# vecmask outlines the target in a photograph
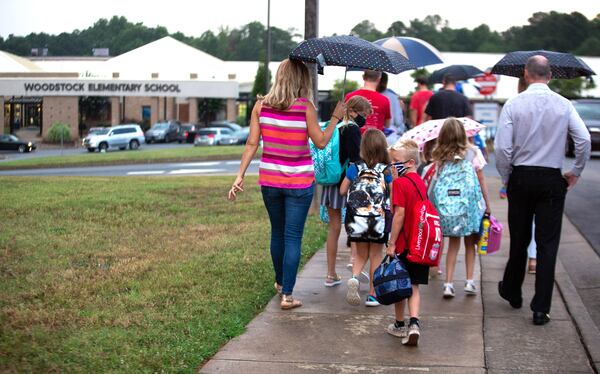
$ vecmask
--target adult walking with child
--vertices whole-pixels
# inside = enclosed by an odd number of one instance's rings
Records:
[[[309,137],[318,148],[324,148],[330,140],[338,122],[344,114],[344,104],[338,102],[329,124],[323,132],[318,123],[316,110],[312,102],[313,96],[311,79],[308,69],[303,62],[286,59],[280,65],[277,71],[274,83],[267,95],[259,98],[252,111],[249,136],[243,153],[239,172],[228,194],[228,198],[232,201],[236,199],[237,193],[244,191],[244,179],[246,171],[258,148],[261,136],[263,141],[263,151],[259,168],[259,183],[264,201],[271,223],[271,235],[270,250],[275,272],[275,289],[281,297],[281,308],[285,310],[298,307],[303,304],[292,296],[301,255],[301,244],[304,228],[314,189],[314,169],[308,141]]]

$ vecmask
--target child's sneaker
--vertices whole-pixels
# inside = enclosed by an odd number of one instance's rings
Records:
[[[380,306],[380,304],[376,298],[376,297],[372,295],[368,295],[365,302],[365,306],[370,307],[375,307]]]
[[[420,335],[420,328],[418,323],[414,323],[409,325],[407,336],[401,340],[403,345],[413,346],[417,346]]]
[[[467,280],[465,283],[465,285],[464,290],[466,294],[470,295],[474,295],[478,292],[477,291],[475,284],[473,280]]]
[[[341,284],[341,277],[337,274],[332,276],[331,275],[327,275],[324,285],[327,287],[333,287],[338,285]]]
[[[359,292],[360,283],[357,278],[352,277],[348,280],[347,285],[347,290],[346,301],[351,305],[357,306],[360,305],[361,300],[358,290]]]
[[[388,326],[386,330],[387,333],[396,337],[404,339],[408,336],[408,330],[406,326],[406,325],[399,327],[395,324],[397,323],[393,323],[389,325]]]
[[[452,283],[444,283],[443,290],[443,297],[446,298],[453,298],[455,295],[455,291]]]
[[[369,275],[366,271],[362,271],[358,276],[358,278],[359,282],[364,283],[369,283],[370,280]],[[351,271],[349,272],[352,273],[353,273],[353,265],[352,263],[348,263],[346,266],[347,270]]]

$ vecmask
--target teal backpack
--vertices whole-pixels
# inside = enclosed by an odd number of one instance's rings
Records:
[[[313,161],[316,183],[323,185],[337,185],[341,178],[343,171],[348,167],[348,160],[342,166],[339,160],[341,136],[340,132],[345,125],[355,125],[351,122],[347,123],[340,122],[337,126],[328,144],[322,149],[318,149],[310,140],[310,148],[311,156]],[[321,124],[321,129],[324,130],[330,122],[328,121]]]
[[[480,224],[485,208],[485,204],[482,197],[481,188],[471,161],[463,159],[453,162],[445,162],[439,171],[433,190],[433,202],[439,214],[442,228],[443,235],[451,237],[463,237],[479,232]]]

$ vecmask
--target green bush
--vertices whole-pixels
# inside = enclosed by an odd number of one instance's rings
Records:
[[[70,126],[68,124],[60,123],[54,123],[51,127],[48,133],[48,141],[52,143],[61,143],[61,134],[62,136],[63,142],[70,142],[71,140]]]

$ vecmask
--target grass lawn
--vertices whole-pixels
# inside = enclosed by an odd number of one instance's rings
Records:
[[[131,178],[38,178],[10,177],[0,179],[0,335],[0,372],[192,372],[231,338],[243,333],[246,325],[266,304],[273,295],[273,274],[268,247],[270,232],[268,219],[255,178],[248,177],[246,190],[236,203],[227,202],[225,196],[232,177]],[[303,262],[324,244],[327,229],[314,217],[309,217],[303,243]]]
[[[163,162],[179,162],[213,160],[240,159],[245,146],[218,146],[196,147],[182,147],[166,149],[156,149],[146,146],[138,151],[118,151],[103,153],[99,152],[68,156],[52,156],[10,161],[0,163],[0,170],[6,170],[32,168],[63,167],[94,166],[125,164],[133,164]],[[260,156],[260,149],[256,154]]]

